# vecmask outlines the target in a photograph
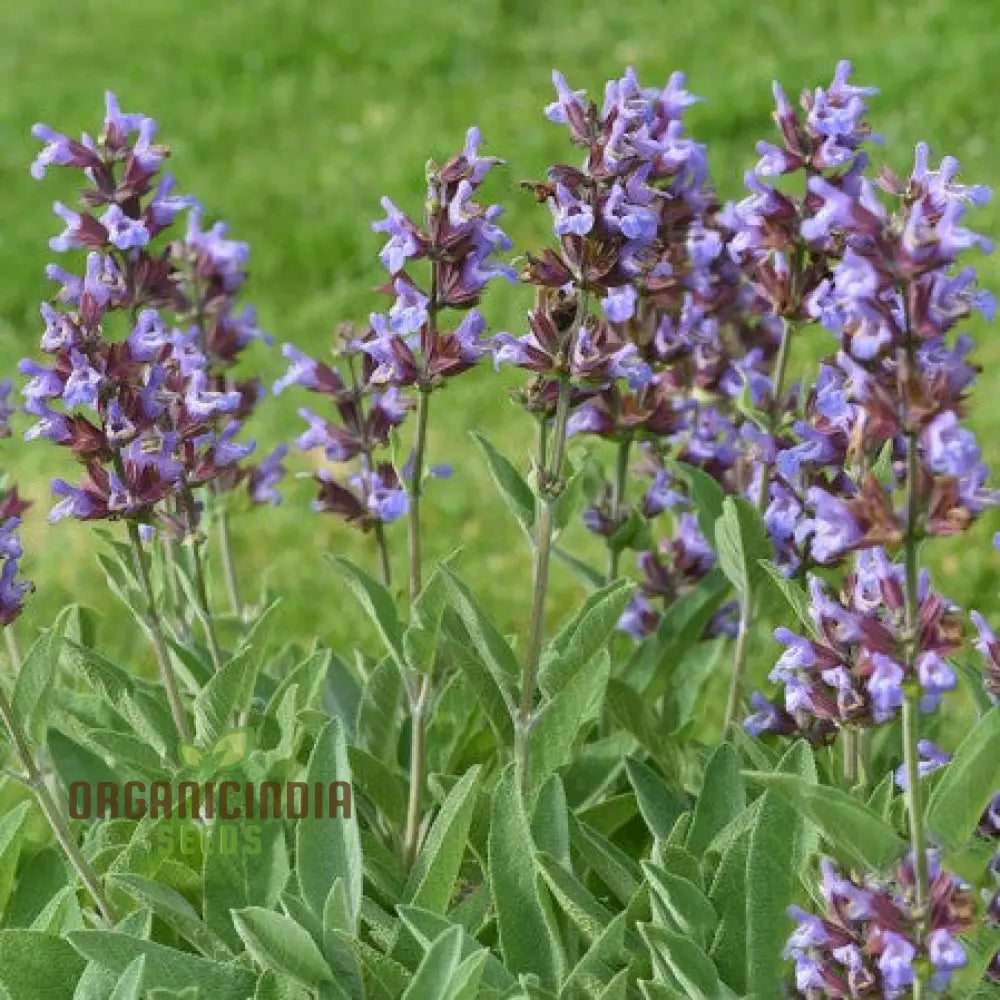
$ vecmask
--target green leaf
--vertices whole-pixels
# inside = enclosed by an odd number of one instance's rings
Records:
[[[126,969],[119,979],[109,1000],[143,1000],[143,985],[146,961],[145,956],[138,956]]]
[[[411,905],[442,914],[446,911],[452,897],[463,859],[478,794],[477,780],[479,768],[474,766],[461,778],[448,795],[433,823],[412,869],[406,886],[406,899]]]
[[[703,948],[709,947],[718,922],[718,917],[714,908],[699,886],[682,876],[673,874],[645,861],[643,867],[651,892],[654,917],[658,923],[689,938]]]
[[[229,950],[221,939],[210,929],[187,899],[172,887],[137,875],[127,874],[117,874],[108,879],[108,885],[126,893],[141,904],[149,907],[155,915],[208,957],[222,960],[230,956]]]
[[[378,662],[371,670],[366,678],[358,708],[356,730],[358,743],[375,757],[388,764],[395,764],[399,739],[398,713],[403,691],[403,680],[398,667],[387,657]]]
[[[597,940],[613,916],[572,873],[547,854],[539,853],[536,857],[538,868],[554,898],[569,918],[590,942]]]
[[[807,592],[797,581],[786,576],[778,566],[770,560],[759,560],[759,565],[770,585],[780,596],[792,611],[798,621],[808,632],[813,638],[818,634],[810,613],[810,601]]]
[[[534,545],[534,527],[536,512],[535,497],[529,485],[510,461],[506,458],[484,437],[476,432],[472,432],[472,438],[483,454],[494,482],[508,508],[524,531],[532,545]]]
[[[234,927],[250,953],[261,966],[292,977],[304,985],[314,987],[333,978],[331,971],[309,932],[289,916],[256,906],[233,911]]]
[[[715,478],[700,468],[683,463],[676,463],[678,471],[687,484],[692,503],[696,513],[699,529],[706,540],[711,544],[715,538],[715,526],[723,511],[723,504],[725,497],[725,491]]]
[[[513,766],[508,766],[499,779],[493,798],[489,835],[488,864],[491,893],[496,911],[501,951],[506,965],[514,974],[535,972],[542,983],[554,987],[560,980],[561,961],[556,940],[550,932],[539,894],[530,829],[523,807],[520,786]]]
[[[409,931],[425,950],[447,930],[456,924],[447,918],[411,906],[401,905],[398,909],[399,916]],[[483,976],[484,986],[488,987],[496,992],[505,994],[514,986],[516,981],[510,971],[492,954],[488,952]],[[463,935],[463,949],[461,955],[463,960],[479,952],[481,948],[480,943],[466,930]]]
[[[32,646],[24,658],[14,685],[12,700],[13,715],[18,719],[31,743],[43,743],[49,719],[49,705],[57,674],[64,636],[72,608],[66,608],[59,615],[51,627],[45,630]]]
[[[479,605],[466,586],[451,571],[446,571],[455,609],[467,632],[470,642],[495,683],[512,717],[517,713],[511,690],[520,673],[520,664],[509,644]]]
[[[0,913],[5,911],[12,892],[16,877],[21,845],[21,832],[24,822],[30,811],[31,805],[30,801],[22,801],[11,808],[4,815],[0,816]]]
[[[721,569],[739,593],[745,598],[753,594],[763,572],[761,562],[773,558],[773,549],[767,529],[760,514],[751,503],[742,497],[727,496],[724,501],[722,514],[715,526],[715,540]]]
[[[840,789],[829,786],[819,786],[797,775],[757,772],[747,772],[747,779],[775,792],[816,826],[830,849],[841,860],[854,868],[883,870],[898,860],[906,849],[906,844],[884,820],[868,807]]]
[[[233,726],[237,717],[246,712],[252,698],[261,666],[261,659],[257,652],[248,647],[233,657],[217,672],[211,677],[208,683],[198,694],[194,702],[196,740],[203,746],[212,747]]]
[[[0,930],[0,983],[6,990],[11,1000],[72,1000],[75,984],[84,969],[84,962],[65,939],[29,930],[15,929]]]
[[[541,705],[531,736],[533,750],[530,776],[527,791],[529,801],[533,801],[538,790],[550,774],[569,760],[575,740],[596,715],[600,707],[610,670],[610,658],[605,649],[586,670],[580,670],[565,681],[559,691]]]
[[[772,790],[764,794],[755,825],[750,833],[747,860],[746,916],[747,938],[747,990],[750,996],[766,997],[782,977],[783,949],[790,930],[790,921],[786,914],[797,878],[793,859],[796,852],[797,829],[802,821],[796,809]]]
[[[685,845],[692,854],[700,856],[719,831],[744,810],[746,802],[746,796],[739,757],[729,744],[721,744],[714,753],[706,768],[701,791],[697,801]]]
[[[640,872],[638,867],[629,855],[570,812],[570,826],[573,845],[583,860],[619,900],[625,906],[633,898],[639,888]]]
[[[215,1000],[244,1000],[253,993],[256,977],[246,969],[235,963],[222,964],[118,931],[87,930],[69,933],[67,940],[84,958],[98,963],[120,977],[138,957],[145,956],[147,981],[151,983],[168,983],[175,990],[197,988]]]
[[[322,919],[326,900],[335,879],[339,877],[344,879],[350,911],[356,921],[359,911],[362,892],[363,867],[356,812],[353,808],[350,817],[301,818],[296,825],[296,873],[302,897],[317,918]],[[320,783],[325,787],[334,782],[351,782],[351,777],[343,728],[338,719],[332,719],[318,737],[308,764],[306,780],[311,784]]]
[[[640,645],[627,664],[622,679],[652,703],[669,687],[673,673],[686,651],[703,637],[706,627],[730,592],[729,582],[720,569],[713,569],[693,588],[674,601],[663,615],[655,633]]]
[[[258,980],[253,1000],[311,1000],[312,995],[303,987],[289,978],[269,970],[264,972]]]
[[[342,556],[330,556],[331,560],[341,573],[358,602],[374,624],[385,645],[387,651],[393,659],[401,673],[405,672],[406,665],[403,647],[403,629],[396,606],[388,590],[365,572]]]
[[[947,843],[956,845],[963,843],[971,837],[984,810],[1000,785],[1000,707],[992,709],[980,719],[962,741],[949,764],[944,769],[927,805],[926,818],[928,827]]]
[[[717,971],[711,959],[699,946],[686,937],[654,925],[640,925],[640,930],[653,956],[655,969],[658,962],[666,966],[691,1000],[720,1000],[721,989]]]
[[[633,757],[626,757],[625,764],[627,777],[635,792],[640,812],[648,828],[657,839],[664,840],[668,837],[673,826],[686,807],[686,803],[673,791],[667,786],[663,779],[643,762]]]
[[[402,1000],[441,1000],[446,997],[459,964],[463,937],[462,927],[455,926],[442,933],[426,952],[412,980],[403,995]]]
[[[203,895],[202,910],[206,924],[231,950],[237,951],[242,947],[232,923],[231,911],[249,906],[273,907],[280,897],[289,873],[289,865],[283,820],[241,819],[215,821],[207,840],[203,864]]]
[[[746,878],[749,834],[745,833],[732,842],[720,861],[709,891],[709,898],[719,917],[719,924],[709,953],[720,975],[731,988],[742,996],[746,991],[747,958],[746,953],[747,932],[746,927]]]
[[[603,647],[613,633],[634,589],[634,585],[631,581],[618,580],[589,595],[581,608],[569,623],[553,638],[546,652],[540,676],[540,686],[550,695],[555,694],[581,669],[586,666]]]

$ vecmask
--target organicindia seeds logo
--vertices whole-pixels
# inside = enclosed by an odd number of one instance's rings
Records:
[[[246,761],[252,751],[251,730],[244,728],[226,732],[210,748],[186,742],[179,746],[180,765],[191,776],[174,781],[73,781],[68,786],[68,809],[71,819],[198,819],[202,820],[305,819],[351,819],[353,806],[353,790],[350,782],[246,781],[225,777],[226,772],[233,772]]]

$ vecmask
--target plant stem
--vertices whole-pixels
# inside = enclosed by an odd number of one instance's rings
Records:
[[[227,508],[224,500],[217,504],[218,528],[218,533],[221,559],[225,584],[230,606],[233,613],[241,621],[245,612],[240,592],[232,548],[232,539]]]
[[[187,741],[189,737],[186,715],[171,664],[164,636],[162,623],[157,610],[153,588],[137,524],[133,519],[127,519],[128,533],[138,577],[143,588],[146,601],[145,624],[155,653],[161,682],[164,687],[175,725],[181,741]]]
[[[196,537],[193,544],[193,561],[196,592],[200,607],[200,614],[214,669],[218,672],[222,667],[223,660],[215,629],[209,602],[207,585],[204,567],[203,542]]]
[[[918,725],[919,693],[913,689],[906,691],[902,711],[903,749],[907,786],[906,798],[914,866],[915,895],[920,929],[924,929],[928,891],[928,878],[925,836],[919,778]],[[919,576],[917,522],[919,510],[919,478],[918,435],[912,429],[907,435],[908,461],[907,490],[907,526],[904,549],[905,618],[908,637],[907,672],[910,682],[914,683],[915,664],[921,646],[919,599]],[[915,984],[915,997],[920,994]]]
[[[845,727],[842,731],[843,741],[842,745],[843,761],[843,775],[848,789],[853,788],[858,783],[858,756],[859,744],[857,731],[850,727]]]
[[[38,803],[57,841],[75,870],[95,901],[105,923],[110,926],[116,922],[117,916],[106,896],[99,879],[70,831],[66,821],[51,794],[38,767],[30,747],[27,736],[16,718],[5,692],[0,688],[0,716]]]
[[[16,673],[20,670],[21,662],[21,654],[20,647],[15,633],[9,624],[3,631],[8,655],[13,672]]]
[[[204,538],[197,525],[197,512],[193,493],[190,487],[186,487],[182,494],[187,516],[187,526],[192,543],[192,565],[196,599],[198,604],[197,615],[202,624],[214,669],[217,673],[222,668],[222,656],[216,634],[210,606],[204,563],[204,555],[203,548]]]
[[[755,611],[755,601],[751,592],[741,596],[738,630],[734,648],[733,664],[722,735],[723,740],[727,739],[733,725],[739,722],[742,698],[741,692],[749,647],[749,635]],[[775,367],[770,413],[772,429],[778,418],[787,372],[791,342],[796,326],[785,320]],[[761,468],[756,505],[758,511],[762,516],[768,507],[771,470],[771,462],[763,462]]]
[[[411,605],[416,599],[422,588],[422,561],[420,511],[423,469],[426,447],[426,438],[428,422],[430,392],[422,387],[419,394],[417,417],[417,423],[409,488],[409,593]]]
[[[391,588],[391,566],[388,547],[383,523],[380,521],[376,521],[374,529],[374,535],[379,558],[382,582],[387,589]]]
[[[420,681],[419,690],[415,700],[411,695],[411,743],[410,750],[408,804],[404,840],[404,865],[408,869],[413,865],[419,847],[421,828],[421,804],[426,766],[426,714],[430,691],[431,677],[427,673]]]
[[[620,526],[619,522],[625,505],[628,481],[628,465],[631,442],[631,438],[627,437],[619,442],[617,452],[616,478],[613,486],[611,516],[617,531]],[[609,544],[609,566],[607,582],[611,584],[618,576],[621,550],[616,544]]]
[[[431,674],[429,670],[422,678],[410,677],[407,684],[411,721],[408,801],[403,850],[404,866],[409,869],[415,859],[419,848],[421,829],[421,807],[426,768],[426,715],[431,692]],[[409,596],[411,611],[422,589],[422,561],[420,508],[429,412],[430,390],[421,384],[419,392],[416,428],[408,489],[409,508],[408,529],[409,553]],[[432,261],[425,346],[432,344],[437,333],[438,291],[438,264]],[[382,542],[383,572],[388,573],[387,552]]]
[[[520,705],[516,722],[515,753],[522,789],[527,788],[531,761],[531,737],[537,676],[545,633],[545,615],[548,592],[553,536],[554,510],[561,488],[572,388],[569,376],[565,375],[560,379],[552,438],[551,465],[539,469],[539,500],[537,506],[535,556],[532,602],[527,646],[523,668]],[[567,359],[571,358],[576,337],[587,317],[588,293],[582,290],[578,293],[577,312],[564,352]]]

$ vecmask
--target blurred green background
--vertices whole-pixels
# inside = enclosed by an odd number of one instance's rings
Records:
[[[645,85],[660,84],[677,68],[707,101],[689,114],[692,133],[709,145],[715,182],[724,197],[738,196],[758,138],[772,137],[770,82],[778,77],[790,93],[828,82],[838,58],[853,59],[858,82],[882,87],[871,114],[890,163],[905,172],[917,139],[959,156],[968,180],[997,184],[997,111],[1000,53],[996,0],[830,3],[636,0],[620,5],[559,0],[465,0],[461,3],[323,0],[174,0],[165,4],[103,0],[1,0],[0,21],[0,366],[6,371],[36,349],[48,238],[59,228],[50,213],[52,199],[73,194],[56,170],[40,185],[27,172],[37,146],[28,133],[35,120],[73,134],[99,128],[105,88],[115,89],[126,111],[141,110],[158,118],[179,184],[252,245],[252,274],[246,293],[275,337],[321,353],[340,320],[361,319],[375,306],[380,238],[369,230],[383,193],[419,212],[425,160],[457,150],[469,123],[480,125],[490,150],[510,164],[487,193],[508,206],[508,230],[521,250],[545,240],[550,218],[517,188],[518,179],[541,176],[548,163],[576,157],[560,129],[542,119],[553,66],[597,96],[606,79],[634,63]],[[433,400],[431,460],[455,465],[452,482],[433,484],[426,506],[431,557],[463,547],[462,568],[504,628],[516,633],[526,620],[529,565],[521,538],[491,489],[467,431],[476,427],[519,459],[529,450],[533,427],[507,398],[518,377],[485,369],[466,375]],[[362,562],[371,558],[367,542],[331,518],[310,514],[311,485],[302,478],[288,486],[283,508],[236,514],[238,553],[247,589],[266,578],[290,597],[284,620],[299,636],[357,640],[355,610],[320,553],[345,552]],[[113,604],[93,558],[95,537],[85,525],[46,525],[48,477],[65,469],[64,454],[46,443],[23,445],[18,436],[4,444],[2,463],[38,503],[28,519],[26,568],[39,590],[21,626],[26,636],[69,598],[109,611]],[[995,599],[998,559],[988,541],[1000,518],[991,515],[964,539],[935,544],[933,560],[943,591],[965,604]],[[977,357],[985,371],[972,407],[987,454],[998,457],[1000,354],[995,335],[980,326]],[[267,446],[297,433],[302,394],[266,401],[252,431]],[[492,296],[484,306],[494,328],[520,332],[530,296],[515,288]],[[558,612],[580,597],[577,583],[560,566],[554,583]],[[828,350],[829,336],[816,329],[799,345],[800,357]],[[260,349],[252,360],[271,378],[282,370],[278,353]],[[975,220],[981,230],[1000,236],[993,205]],[[997,289],[998,262],[982,262],[983,283]],[[406,545],[402,523],[389,531],[399,556]],[[122,632],[105,625],[106,634],[119,645]],[[294,456],[295,469],[306,472],[306,458]]]

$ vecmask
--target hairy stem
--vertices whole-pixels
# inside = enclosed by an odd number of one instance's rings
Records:
[[[755,601],[751,593],[741,596],[738,630],[734,650],[732,671],[723,728],[723,739],[727,739],[733,725],[739,722],[742,709],[742,689],[749,646],[749,635],[755,611]],[[770,413],[772,430],[778,419],[786,379],[791,342],[796,326],[787,320],[784,325],[775,366]],[[756,505],[758,512],[763,515],[768,507],[770,480],[772,470],[770,462],[763,462],[761,468]]]
[[[391,588],[392,582],[391,565],[388,546],[383,523],[380,521],[376,521],[374,529],[374,536],[379,559],[382,583],[387,589]]]
[[[221,559],[226,590],[232,612],[237,618],[242,620],[244,611],[234,559],[230,526],[228,513],[225,502],[223,501],[217,504],[218,530],[218,535]]]
[[[431,675],[429,671],[421,678],[411,676],[407,685],[409,695],[411,724],[408,802],[403,850],[404,862],[407,868],[412,865],[420,845],[421,823],[421,808],[426,771],[426,716],[431,693]],[[411,610],[422,589],[422,557],[420,511],[429,411],[430,389],[422,385],[419,392],[417,421],[408,489],[409,507],[408,530],[409,552],[409,597]],[[431,264],[431,278],[425,346],[432,344],[437,334],[438,290],[438,266],[436,262]],[[383,544],[383,572],[387,574],[387,554]]]
[[[19,643],[13,630],[9,624],[3,631],[5,639],[7,651],[12,670],[16,674],[20,669],[22,657]]]
[[[842,744],[843,762],[843,772],[845,783],[849,789],[856,785],[859,777],[858,758],[859,744],[857,731],[849,726],[842,730],[843,740]]]
[[[906,799],[914,864],[915,896],[921,931],[925,929],[926,906],[928,895],[928,877],[925,836],[919,778],[919,759],[918,690],[906,690],[902,712],[903,751],[907,785]],[[919,600],[919,577],[917,520],[919,512],[919,478],[918,435],[912,429],[907,435],[908,461],[907,492],[907,526],[904,549],[905,617],[908,638],[907,673],[910,683],[914,683],[915,666],[921,643]]]
[[[128,533],[137,575],[144,592],[146,603],[144,620],[157,662],[160,679],[165,691],[177,732],[181,740],[186,742],[189,738],[187,719],[170,660],[164,634],[163,625],[158,612],[150,575],[137,523],[128,518]]]
[[[611,513],[611,518],[617,529],[625,506],[628,481],[628,465],[631,443],[631,439],[627,437],[619,442],[617,452],[616,475],[613,487]],[[609,565],[607,581],[609,584],[618,577],[621,548],[609,542]]]
[[[422,811],[421,804],[426,768],[426,715],[430,693],[431,675],[424,675],[420,682],[418,692],[415,698],[411,697],[411,745],[410,750],[408,803],[404,841],[404,863],[407,870],[411,867],[416,857],[420,841]]]
[[[48,789],[30,746],[27,735],[16,718],[11,704],[4,691],[0,688],[0,717],[42,812],[58,843],[94,900],[105,923],[110,926],[116,922],[117,916],[105,893],[99,878],[84,855],[79,845],[73,836],[62,813]]]
[[[182,492],[187,514],[188,528],[192,542],[192,565],[195,588],[195,596],[198,604],[197,615],[202,624],[215,672],[221,669],[223,660],[214,625],[209,598],[205,571],[204,538],[197,526],[197,512],[193,493],[189,487]]]
[[[550,466],[539,468],[539,491],[541,495],[537,505],[535,556],[532,601],[527,645],[523,667],[520,704],[516,724],[515,755],[523,789],[527,787],[531,762],[531,741],[536,683],[545,631],[545,620],[553,540],[554,509],[561,489],[572,388],[568,375],[560,379],[550,454]],[[574,323],[565,348],[566,359],[571,358],[577,334],[586,319],[588,304],[587,292],[580,291]]]

